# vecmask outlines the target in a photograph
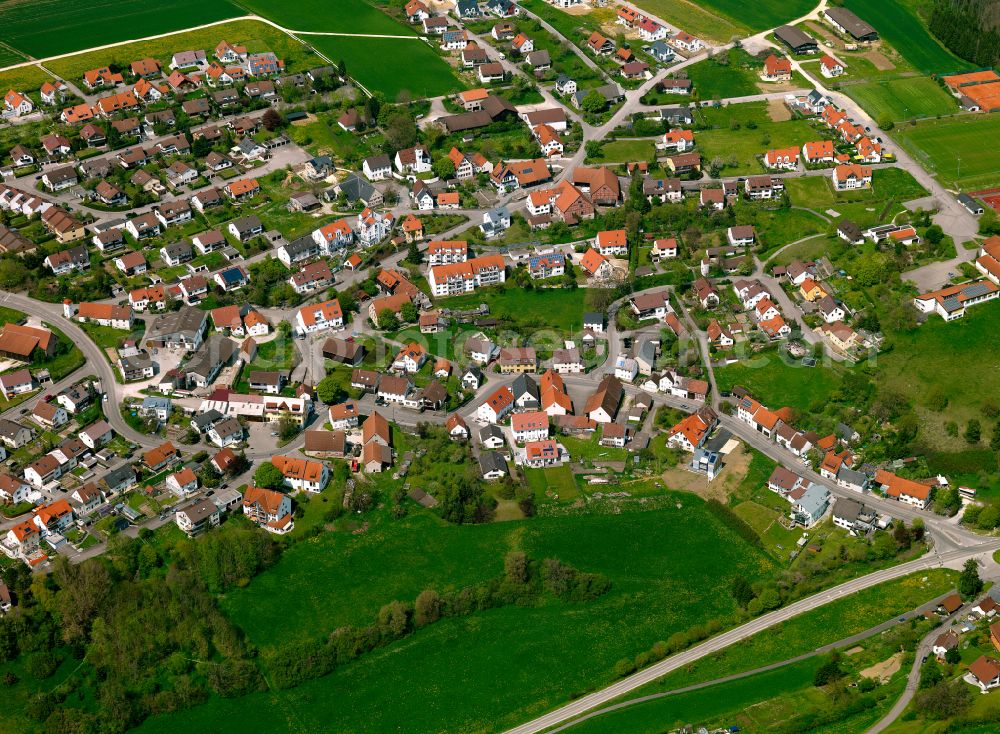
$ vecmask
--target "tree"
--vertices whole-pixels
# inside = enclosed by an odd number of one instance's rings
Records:
[[[978,444],[981,438],[981,425],[978,419],[973,418],[968,421],[965,430],[964,437],[967,442],[971,444]]]
[[[961,661],[961,654],[957,647],[952,648],[947,650],[944,657],[945,661],[949,664],[954,665]]]
[[[993,424],[992,434],[990,442],[990,448],[995,451],[1000,451],[1000,421],[998,421]]]
[[[346,63],[344,59],[340,59],[337,66],[338,74],[341,79],[346,79],[347,75],[347,70]]]
[[[912,543],[912,533],[903,520],[899,520],[894,527],[893,536],[898,547],[902,549],[909,549]]]
[[[978,565],[975,559],[970,559],[965,562],[958,584],[958,590],[961,596],[965,599],[969,599],[976,596],[983,589],[983,583],[979,575],[978,569]]]
[[[925,239],[933,245],[939,244],[942,240],[944,236],[944,232],[940,226],[936,224],[933,224],[928,227],[925,233]]]
[[[390,308],[384,308],[378,315],[378,328],[384,331],[394,331],[398,329],[399,325],[399,321],[395,313]]]
[[[455,165],[451,158],[447,156],[441,156],[432,163],[432,169],[435,175],[442,180],[454,177],[455,173]]]
[[[587,94],[581,101],[581,109],[585,112],[591,114],[598,114],[604,110],[607,105],[607,101],[604,96],[595,90]]]
[[[416,241],[414,239],[409,245],[406,260],[411,263],[417,265],[421,264],[424,259],[423,253],[420,250]]]
[[[336,375],[328,375],[319,382],[316,387],[316,391],[317,395],[324,403],[329,405],[341,402],[347,397],[347,393],[342,386]]]
[[[430,589],[426,589],[419,594],[415,601],[414,610],[414,622],[417,627],[423,627],[436,621],[441,617],[441,598],[437,591]]]
[[[731,594],[738,604],[745,609],[756,596],[749,582],[744,576],[738,576],[733,582],[731,588]]]
[[[971,703],[971,688],[962,681],[940,682],[931,688],[918,694],[914,703],[916,710],[933,719],[945,719],[955,717],[967,709]]]
[[[257,486],[272,489],[276,489],[282,486],[284,478],[282,472],[269,461],[260,465],[254,473],[254,484]]]
[[[419,316],[417,308],[412,302],[404,302],[400,309],[400,317],[403,322],[410,323],[416,322]]]
[[[826,685],[842,678],[844,673],[840,666],[838,657],[834,656],[820,665],[815,672],[813,682],[814,686],[819,687]]]
[[[265,128],[269,131],[273,131],[281,127],[284,123],[284,119],[273,107],[269,107],[265,112],[262,118],[262,122]]]
[[[284,417],[279,422],[278,430],[279,438],[286,441],[290,440],[298,434],[299,430],[299,424],[293,419],[289,417]]]
[[[415,123],[411,115],[403,109],[391,112],[386,118],[385,131],[386,143],[394,150],[398,150],[412,147],[415,143],[417,138],[417,131]]]

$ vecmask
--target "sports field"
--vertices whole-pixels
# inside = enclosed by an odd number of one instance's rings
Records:
[[[873,2],[866,0],[845,0],[844,5],[873,26],[884,40],[890,43],[904,58],[921,72],[928,74],[949,72],[968,68],[969,64],[953,55],[930,34],[926,27],[914,13],[897,0],[880,0]]]
[[[915,77],[845,86],[842,90],[859,103],[864,110],[876,120],[887,118],[895,122],[913,119],[919,119],[951,114],[957,111],[957,101],[929,77]]]
[[[697,4],[709,11],[723,15],[737,23],[748,27],[755,32],[779,26],[806,14],[815,7],[816,3],[811,0],[757,0],[750,2],[743,0],[697,0]]]
[[[410,27],[398,22],[364,0],[296,0],[292,2],[285,0],[240,0],[241,6],[269,19],[290,30],[396,35],[415,35]]]
[[[0,27],[3,40],[13,48],[37,58],[42,58],[130,39],[165,33],[247,14],[227,0],[165,0],[155,3],[139,0],[94,0],[84,3],[73,0],[5,0],[0,6]]]
[[[619,515],[599,503],[591,513],[478,526],[450,526],[426,516],[384,522],[359,535],[325,534],[289,549],[276,566],[222,601],[227,613],[258,643],[271,647],[299,636],[319,637],[342,625],[373,618],[381,605],[395,598],[410,599],[424,587],[457,588],[501,573],[504,552],[518,548],[534,558],[557,558],[583,571],[606,573],[613,586],[598,600],[576,604],[550,601],[533,607],[507,607],[443,621],[295,689],[253,695],[235,700],[214,699],[191,710],[146,722],[145,732],[343,731],[360,732],[499,731],[592,688],[613,681],[615,663],[696,624],[735,613],[735,604],[727,591],[734,573],[755,580],[769,577],[776,570],[773,560],[726,528],[691,494],[672,494],[658,509],[637,510],[638,504],[624,504]]]
[[[345,60],[348,74],[372,92],[381,91],[389,101],[396,101],[401,92],[408,91],[413,99],[454,93],[465,88],[448,64],[423,40],[337,37],[302,34],[300,38],[336,63]]]
[[[972,114],[938,120],[929,120],[913,126],[899,126],[892,134],[895,140],[947,186],[959,186],[964,189],[971,190],[1000,185],[1000,147],[995,144],[1000,138],[1000,115]]]

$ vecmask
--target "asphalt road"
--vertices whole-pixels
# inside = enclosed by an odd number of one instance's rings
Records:
[[[750,670],[716,679],[671,690],[630,699],[607,707],[595,710],[554,729],[550,729],[548,734],[568,730],[589,719],[653,700],[674,696],[747,678],[777,669],[820,655],[833,651],[852,647],[903,622],[926,611],[934,609],[948,595],[943,595],[902,615],[898,615],[871,628],[788,659]],[[926,638],[933,641],[941,630],[937,630]],[[870,730],[868,734],[876,734],[875,730]],[[918,651],[918,661],[922,654]],[[914,666],[919,670],[919,665]]]
[[[852,580],[764,615],[631,675],[601,690],[583,697],[522,725],[507,730],[507,734],[534,734],[545,731],[650,683],[667,674],[706,656],[715,653],[780,623],[839,599],[865,589],[919,571],[942,566],[959,569],[965,560],[1000,548],[1000,539],[992,539],[976,549],[959,549],[940,556],[941,562],[934,556],[925,557]]]

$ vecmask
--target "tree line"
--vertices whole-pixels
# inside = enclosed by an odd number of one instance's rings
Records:
[[[947,48],[960,57],[980,67],[990,67],[1000,63],[1000,6],[993,0],[935,0],[931,10],[928,23],[931,31]]]

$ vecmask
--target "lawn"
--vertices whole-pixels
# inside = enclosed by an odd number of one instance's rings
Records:
[[[619,140],[606,143],[602,146],[601,155],[596,158],[587,158],[585,163],[613,163],[646,162],[653,160],[656,154],[654,141],[648,140]]]
[[[532,332],[546,327],[564,332],[575,333],[581,329],[586,297],[586,289],[537,289],[527,290],[513,286],[502,288],[491,288],[466,295],[435,299],[439,306],[455,310],[474,308],[483,302],[489,306],[491,316],[510,321],[513,325]]]
[[[918,118],[925,118],[951,114],[957,111],[957,104],[955,99],[929,77],[912,77],[844,86],[842,90],[855,100],[873,119],[880,120],[886,118],[896,122]]]
[[[467,585],[500,573],[505,551],[516,547],[537,558],[555,557],[582,570],[607,573],[613,588],[598,600],[582,604],[547,603],[530,607],[508,607],[441,622],[411,637],[375,652],[327,676],[288,691],[256,694],[237,700],[216,700],[177,715],[148,721],[145,731],[238,731],[267,729],[277,731],[496,731],[526,719],[591,688],[612,681],[614,662],[709,617],[726,618],[736,610],[726,590],[735,573],[755,580],[773,572],[773,562],[722,527],[697,499],[689,495],[673,495],[657,503],[661,509],[637,511],[639,504],[597,505],[595,514],[575,514],[482,526],[450,526],[424,515],[373,527],[361,535],[327,534],[289,549],[274,568],[223,599],[223,607],[254,641],[272,647],[300,635],[320,636],[343,624],[370,620],[381,605],[394,598],[411,599],[423,588]],[[401,695],[412,687],[416,670],[427,684],[420,695]]]
[[[754,397],[771,408],[777,409],[786,405],[803,412],[809,411],[812,406],[823,406],[839,388],[841,381],[840,368],[817,366],[812,368],[804,367],[801,363],[788,360],[787,356],[774,350],[769,350],[735,364],[716,368],[715,373],[720,391],[730,391],[736,384],[747,388]]]
[[[893,131],[893,138],[947,186],[955,186],[968,190],[973,190],[995,186],[1000,182],[1000,146],[992,145],[988,141],[1000,139],[1000,115],[977,114],[921,122],[914,126],[904,125]]]
[[[715,59],[706,59],[690,66],[687,69],[688,75],[701,100],[724,99],[758,94],[760,91],[756,84],[758,77],[753,69],[743,67],[738,60],[746,53],[735,50],[728,51],[730,63],[726,65],[719,64]]]
[[[335,63],[343,60],[349,75],[372,92],[381,91],[389,101],[396,101],[404,91],[413,99],[444,95],[463,90],[464,86],[451,68],[432,47],[420,40],[319,36],[303,34],[302,38]]]
[[[756,174],[765,171],[760,159],[769,148],[778,148],[796,146],[801,147],[804,143],[817,138],[816,130],[807,121],[799,119],[781,122],[769,122],[758,124],[754,130],[744,127],[737,129],[730,128],[696,131],[695,140],[705,163],[709,163],[715,158],[719,158],[726,163],[724,175]]]
[[[791,665],[739,680],[641,703],[587,720],[569,730],[574,734],[597,734],[623,732],[634,734],[659,734],[693,721],[702,724],[729,726],[737,715],[769,699],[790,694],[801,696],[811,687],[815,671],[822,659],[814,657]]]
[[[240,0],[241,6],[263,17],[269,18],[286,28],[296,31],[331,32],[344,32],[356,34],[370,34],[410,36],[415,34],[411,28],[395,20],[365,0],[299,0],[291,4],[285,0]]]
[[[284,60],[289,71],[302,71],[322,63],[321,59],[305,46],[286,34],[260,21],[238,20],[204,29],[184,32],[153,40],[126,44],[109,49],[76,55],[48,63],[47,68],[67,79],[80,79],[85,71],[102,65],[113,64],[126,67],[136,58],[151,57],[159,59],[166,69],[172,55],[179,49],[187,48],[212,50],[223,38],[232,44],[245,45],[250,52],[272,51]]]
[[[873,26],[884,40],[891,44],[908,62],[925,74],[943,73],[967,69],[970,65],[952,54],[934,38],[915,13],[898,0],[880,0],[874,3],[867,0],[845,0],[843,5]]]
[[[689,0],[638,0],[634,5],[651,13],[697,37],[722,43],[728,43],[733,36],[746,35],[749,29],[744,25],[699,6]]]
[[[84,4],[70,0],[33,0],[29,3],[13,1],[0,5],[0,25],[4,30],[4,41],[16,50],[41,58],[120,41],[176,31],[189,27],[244,15],[243,10],[226,0],[204,2],[200,0],[166,0],[155,4],[137,0],[97,0]]]
[[[744,0],[696,0],[698,4],[713,12],[719,13],[740,24],[747,26],[755,32],[773,28],[805,15],[816,6],[812,0],[759,0],[749,3]]]
[[[892,349],[878,357],[877,386],[900,394],[920,409],[928,411],[932,399],[942,395],[948,399],[947,410],[935,416],[941,421],[954,420],[961,426],[972,417],[980,418],[983,401],[996,396],[996,377],[1000,372],[1000,353],[992,349],[993,335],[1000,333],[1000,304],[994,301],[971,307],[964,317],[948,324],[936,316],[910,333],[894,334],[891,338]]]
[[[87,333],[96,344],[103,349],[114,348],[118,348],[126,337],[140,335],[144,332],[145,321],[137,321],[137,326],[142,327],[131,331],[123,330],[91,323],[79,323],[80,328]]]
[[[525,469],[525,476],[529,485],[533,489],[538,500],[556,499],[560,501],[575,500],[580,492],[568,463],[560,466],[541,469]],[[571,456],[575,459],[577,458],[571,451]],[[552,492],[552,497],[547,493]]]

